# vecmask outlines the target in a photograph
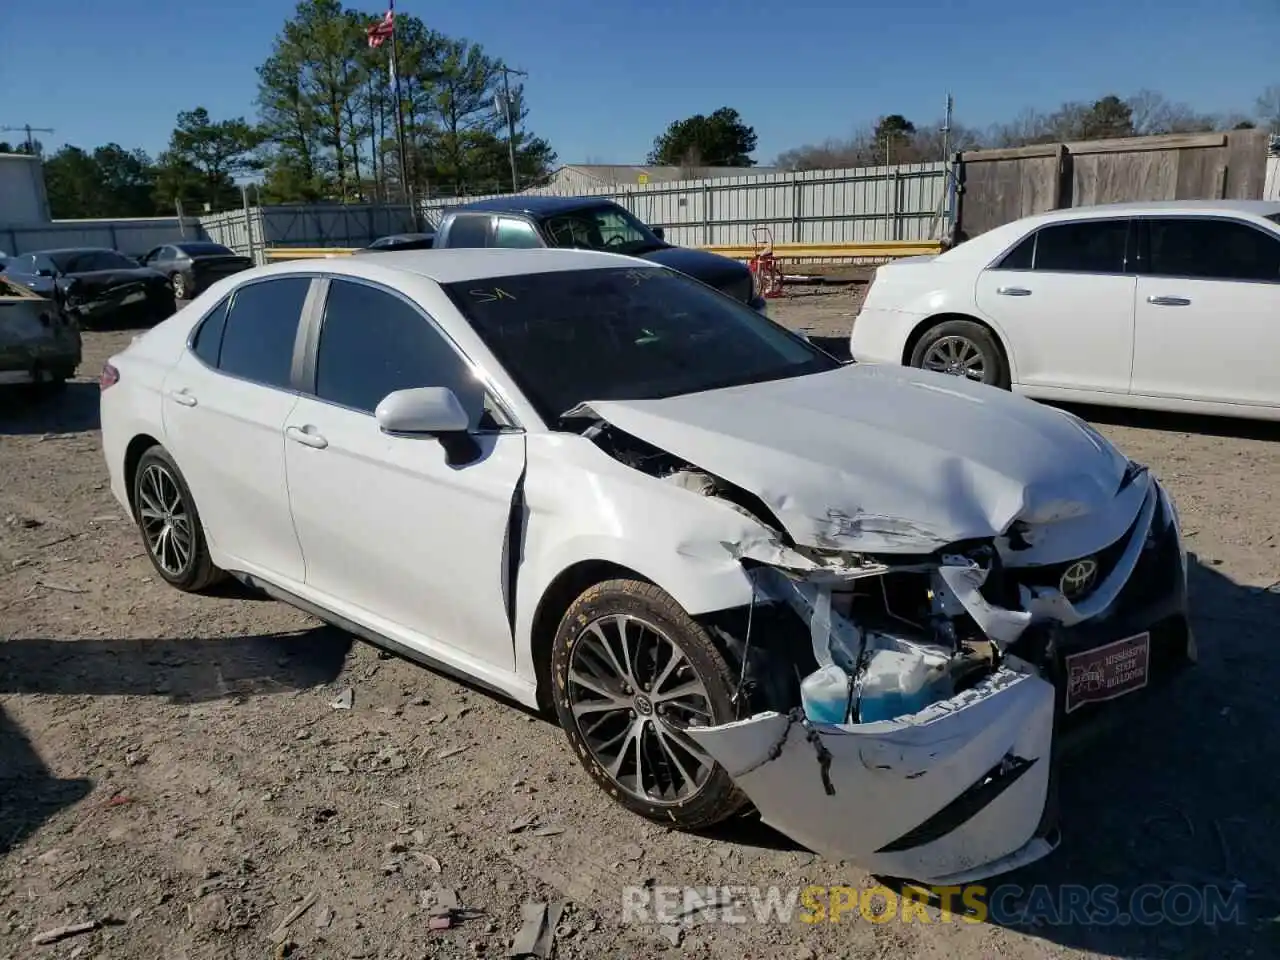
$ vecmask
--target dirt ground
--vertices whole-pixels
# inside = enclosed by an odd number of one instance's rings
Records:
[[[627,814],[591,785],[553,723],[367,646],[282,605],[230,589],[217,596],[189,597],[162,585],[108,489],[97,431],[97,371],[131,332],[88,334],[81,379],[55,400],[0,400],[0,956],[175,958],[393,958],[505,956],[527,902],[568,902],[555,939],[559,957],[871,958],[1262,957],[1277,953],[1280,906],[1280,741],[1275,736],[1280,669],[1280,430],[1246,423],[1083,411],[1100,429],[1165,480],[1179,504],[1192,555],[1191,583],[1201,665],[1137,717],[1062,769],[1063,845],[1051,858],[1004,880],[1030,893],[1036,884],[1114,884],[1123,896],[1147,883],[1248,889],[1239,924],[1095,925],[1069,920],[1011,927],[942,916],[876,923],[852,913],[835,923],[745,921],[670,928],[621,921],[624,886],[869,887],[876,882],[849,865],[823,861],[749,819],[703,837],[675,833]],[[847,338],[860,287],[775,301],[775,315],[839,350]],[[449,930],[428,929],[437,893],[476,913]],[[42,947],[33,936],[88,920],[100,927]]]

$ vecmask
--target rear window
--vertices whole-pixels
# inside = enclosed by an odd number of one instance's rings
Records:
[[[177,245],[177,249],[190,255],[235,255],[234,251],[223,245],[215,243],[185,243]]]
[[[76,273],[120,269],[137,269],[138,263],[115,251],[114,250],[94,250],[66,251],[49,255],[61,273]]]

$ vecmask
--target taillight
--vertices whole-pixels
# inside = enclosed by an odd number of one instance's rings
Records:
[[[119,372],[117,368],[110,363],[105,363],[99,378],[100,390],[104,391],[115,384],[119,381]]]

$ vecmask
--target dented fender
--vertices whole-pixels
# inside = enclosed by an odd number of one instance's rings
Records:
[[[662,587],[692,616],[749,604],[754,586],[738,557],[742,551],[772,549],[772,532],[753,518],[716,499],[698,496],[673,484],[642,474],[612,459],[590,441],[574,434],[530,434],[523,497],[523,534],[517,576],[514,629],[518,674],[533,679],[532,629],[539,603],[555,579],[579,562],[600,561],[617,564]]]

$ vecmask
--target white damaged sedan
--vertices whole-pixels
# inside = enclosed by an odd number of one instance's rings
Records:
[[[767,823],[821,854],[852,860],[877,874],[952,884],[1008,871],[1054,849],[1054,747],[1066,727],[1118,708],[1195,658],[1186,612],[1186,562],[1174,507],[1157,481],[1075,416],[1002,391],[927,371],[841,363],[737,301],[672,270],[612,254],[555,250],[441,250],[292,263],[250,270],[221,281],[109,361],[101,379],[102,438],[113,492],[137,523],[156,572],[175,587],[196,592],[229,574],[365,639],[557,715],[586,770],[621,805],[661,822],[696,830],[754,807]]]

